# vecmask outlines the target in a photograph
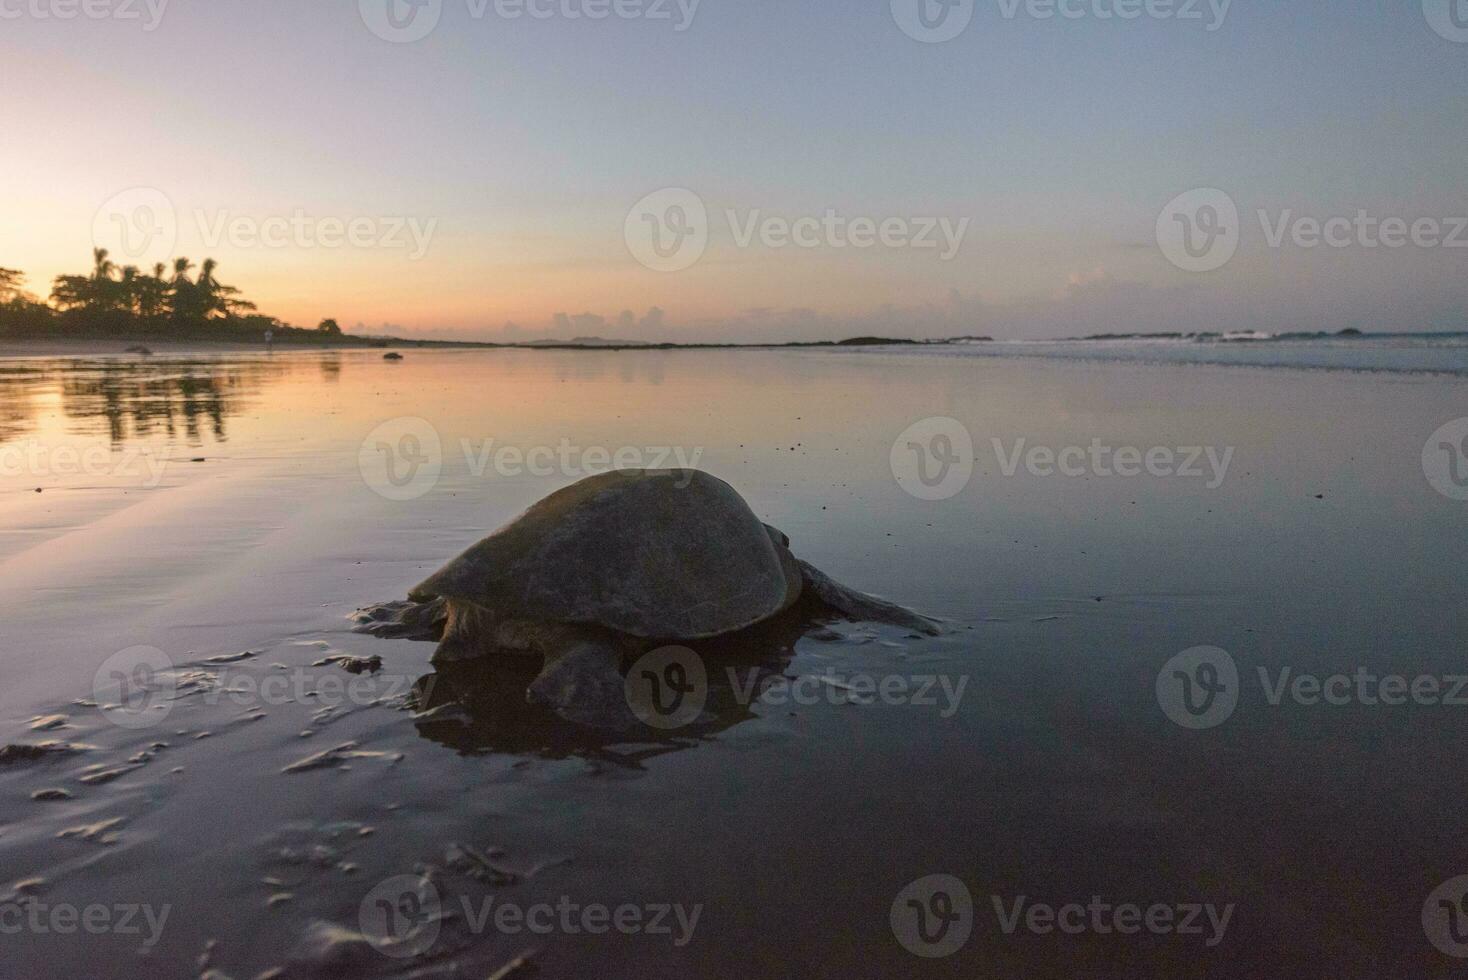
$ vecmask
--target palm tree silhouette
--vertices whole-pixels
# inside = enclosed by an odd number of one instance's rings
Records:
[[[89,297],[86,305],[103,310],[113,308],[117,302],[117,288],[112,276],[117,267],[109,258],[109,250],[102,248],[93,248],[94,268],[90,278]]]
[[[186,331],[206,327],[229,332],[256,331],[263,329],[295,330],[273,318],[255,315],[258,307],[241,296],[240,290],[219,280],[217,259],[205,259],[195,278],[190,275],[195,266],[186,256],[175,259],[171,265],[159,261],[148,273],[132,265],[118,267],[105,248],[94,248],[92,270],[87,274],[57,276],[53,281],[49,307],[38,303],[20,288],[25,276],[17,270],[0,269],[0,312],[6,316],[0,331],[20,329],[34,330],[52,322],[52,313],[67,315],[53,322],[82,331],[100,331],[115,334],[140,326],[156,328],[160,319],[168,316],[175,330]]]
[[[140,304],[140,271],[136,266],[128,265],[120,270],[119,278],[116,284],[116,301],[119,306],[129,312],[138,312]]]

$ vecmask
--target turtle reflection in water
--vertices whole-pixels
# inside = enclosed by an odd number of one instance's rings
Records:
[[[391,602],[360,611],[360,629],[377,635],[439,640],[433,663],[440,665],[521,651],[541,654],[544,666],[528,687],[528,699],[578,721],[602,719],[627,711],[623,664],[661,645],[730,637],[802,606],[807,620],[815,609],[826,617],[887,623],[929,636],[940,632],[936,623],[900,606],[846,588],[791,554],[788,536],[762,522],[729,484],[696,470],[624,470],[591,477],[550,495],[511,523],[468,550],[410,592],[408,602]]]

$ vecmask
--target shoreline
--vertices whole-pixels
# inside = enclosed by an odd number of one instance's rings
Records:
[[[950,341],[872,340],[868,342],[800,342],[757,344],[597,343],[593,344],[561,343],[506,344],[489,342],[422,340],[386,338],[328,343],[276,343],[268,350],[275,352],[338,352],[349,351],[384,352],[409,350],[606,351],[753,350],[776,349],[859,349],[873,347],[926,347],[951,345]],[[234,341],[113,339],[89,337],[70,339],[25,339],[0,341],[0,360],[7,360],[64,356],[149,356],[128,351],[133,347],[144,347],[154,355],[267,352],[265,344]]]
[[[127,350],[133,347],[146,347],[153,355],[172,355],[267,352],[265,344],[232,341],[107,339],[103,338],[78,338],[68,340],[42,339],[0,340],[0,360],[11,360],[67,356],[94,356],[147,357]],[[411,348],[434,349],[481,349],[497,346],[485,344],[441,344],[414,341],[377,343],[378,342],[355,342],[310,344],[292,343],[277,343],[267,350],[274,352],[340,352],[349,351],[382,352]]]

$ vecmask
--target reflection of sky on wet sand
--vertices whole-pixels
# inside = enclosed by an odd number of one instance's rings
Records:
[[[1440,378],[824,352],[411,352],[398,364],[371,352],[168,360],[113,366],[28,361],[29,374],[0,373],[1,445],[150,452],[168,463],[156,484],[116,471],[53,479],[0,472],[1,741],[34,741],[27,718],[63,712],[73,727],[54,735],[98,746],[77,762],[0,773],[0,867],[45,877],[51,901],[172,901],[175,919],[152,961],[163,975],[218,938],[217,967],[247,977],[285,962],[312,918],[350,925],[372,884],[442,858],[452,842],[501,846],[525,867],[571,855],[505,895],[706,903],[699,940],[682,950],[557,935],[544,953],[548,975],[777,975],[910,975],[914,961],[889,938],[887,908],[904,884],[937,870],[962,876],[973,888],[1067,899],[1239,902],[1227,945],[1205,957],[1185,945],[1138,948],[1082,936],[1064,952],[983,932],[953,968],[991,963],[1007,975],[1299,975],[1370,949],[1373,970],[1430,976],[1415,918],[1423,896],[1460,860],[1454,769],[1462,752],[1454,711],[1271,710],[1258,697],[1206,738],[1169,725],[1154,700],[1157,667],[1200,643],[1229,648],[1242,670],[1462,672],[1464,507],[1433,492],[1420,470],[1423,439],[1462,410],[1462,382]],[[955,621],[956,634],[934,642],[852,632],[833,642],[804,637],[756,662],[792,677],[831,671],[968,676],[967,696],[951,719],[912,706],[734,705],[698,738],[603,745],[530,720],[513,687],[467,689],[469,727],[422,730],[396,700],[333,710],[314,697],[252,709],[191,694],[155,730],[121,732],[84,705],[97,666],[121,648],[147,643],[189,666],[215,654],[256,653],[229,669],[243,679],[302,674],[314,685],[340,670],[313,666],[326,648],[384,659],[384,677],[411,684],[431,675],[431,645],[351,634],[347,616],[362,604],[396,598],[455,553],[577,475],[501,471],[491,450],[558,446],[682,450],[736,486],[760,516],[789,533],[794,551],[840,580]],[[1233,463],[1218,489],[1191,480],[1004,476],[990,445],[1001,442],[1233,447]],[[981,455],[973,481],[953,499],[929,504],[906,495],[888,468],[893,440],[916,420],[940,415],[962,420]],[[442,477],[422,498],[393,502],[371,491],[358,468],[363,439],[381,423],[407,414],[429,422],[444,447]],[[130,976],[135,950],[115,937],[58,944],[29,936],[6,952],[23,966],[97,977]],[[329,840],[344,821],[376,828],[345,855],[359,870],[289,868],[293,900],[267,908],[278,840]],[[381,755],[338,768],[284,775],[287,765],[349,741]],[[78,781],[85,765],[122,763],[157,740],[170,744],[138,769],[100,786]],[[61,829],[121,816],[114,846],[55,839]],[[475,946],[483,976],[524,947],[496,934]],[[1411,928],[1368,926],[1361,909],[1395,908]],[[38,805],[29,793],[59,784],[75,799]],[[389,975],[398,964],[369,959],[358,975]]]

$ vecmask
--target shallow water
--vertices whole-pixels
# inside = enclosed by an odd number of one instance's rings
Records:
[[[398,364],[366,352],[0,362],[0,726],[0,744],[75,743],[76,754],[0,765],[0,887],[30,907],[104,906],[113,927],[73,935],[33,922],[0,938],[0,976],[230,976],[485,976],[532,949],[545,976],[1447,976],[1457,963],[1430,945],[1421,917],[1430,892],[1468,869],[1461,845],[1464,705],[1271,702],[1258,674],[1451,676],[1468,672],[1462,572],[1468,505],[1433,490],[1421,460],[1433,431],[1468,412],[1468,386],[1453,376],[834,351],[413,352]],[[464,546],[620,451],[624,465],[694,463],[733,483],[799,554],[839,580],[949,620],[948,635],[918,640],[890,628],[780,629],[703,653],[713,675],[709,710],[694,726],[615,735],[580,730],[523,704],[524,664],[435,675],[429,645],[350,632],[355,608],[398,596]],[[1026,902],[1233,906],[1223,935],[1003,928],[1019,897]],[[1201,644],[1226,649],[1240,672],[1236,711],[1215,727],[1193,730],[1172,722],[1157,683],[1171,657]],[[1071,475],[1007,463],[1020,447],[1211,447],[1225,471],[1200,458],[1200,475]],[[476,921],[486,898],[524,910],[540,904],[634,908],[644,925],[665,905],[697,923],[599,934],[559,919],[546,935]],[[970,892],[963,948],[942,959],[910,930],[903,889],[934,873],[956,876]],[[405,916],[400,876],[426,874],[442,910],[385,955],[361,941],[384,893]],[[974,476],[923,483],[902,467],[911,441],[938,452],[965,429],[975,445]],[[381,672],[354,675],[322,660],[336,653],[382,657]],[[852,694],[866,678],[891,685],[886,698]],[[116,908],[136,907],[133,933],[118,927]]]
[[[1171,364],[1197,364],[1407,373],[1436,373],[1468,376],[1468,333],[1434,333],[1430,334],[1375,334],[1306,338],[1257,335],[1226,340],[1215,337],[1162,338],[1144,337],[1126,339],[1041,341],[1001,341],[930,348],[927,353],[948,356],[1033,357]]]

